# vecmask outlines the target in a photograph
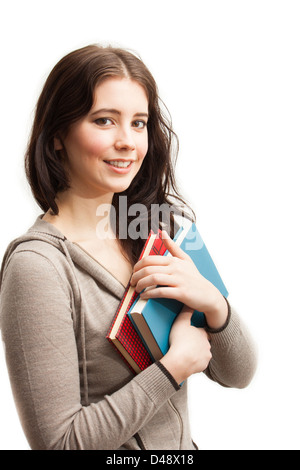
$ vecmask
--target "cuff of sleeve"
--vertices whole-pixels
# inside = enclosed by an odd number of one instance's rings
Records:
[[[157,365],[161,370],[167,377],[173,385],[176,391],[180,390],[181,387],[178,384],[174,378],[171,374],[160,361],[157,361],[156,363]]]
[[[218,330],[208,330],[211,335],[211,344],[222,348],[227,348],[229,344],[231,344],[240,333],[240,319],[238,315],[233,308],[230,308],[230,314],[228,315],[228,319],[226,323],[223,327]]]
[[[213,328],[206,327],[206,331],[213,334],[220,333],[226,329],[230,322],[232,313],[230,304],[229,303],[226,297],[224,297],[225,300],[227,304],[228,308],[228,312],[227,319],[224,325],[221,327],[217,329],[213,329]]]
[[[139,374],[134,379],[154,403],[166,401],[180,388],[175,380],[159,361],[150,366],[145,370]]]

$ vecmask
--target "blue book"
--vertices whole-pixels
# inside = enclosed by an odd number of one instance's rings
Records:
[[[130,319],[154,361],[158,360],[167,353],[169,346],[169,336],[172,325],[176,317],[183,307],[182,303],[174,299],[169,299],[163,298],[143,300],[138,296],[128,313]],[[190,256],[200,273],[208,280],[215,285],[224,297],[228,297],[228,292],[208,251],[194,223],[187,227],[181,227],[176,234],[174,241]],[[206,323],[205,316],[202,312],[194,311],[191,322],[193,326],[200,327],[205,327]],[[166,252],[164,256],[171,256],[170,252]]]

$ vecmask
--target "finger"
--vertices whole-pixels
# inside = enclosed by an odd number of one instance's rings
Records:
[[[135,289],[138,293],[149,287],[158,285],[161,286],[165,286],[169,287],[173,285],[171,284],[172,280],[171,275],[159,273],[155,273],[155,274],[150,275],[143,278],[137,282]]]
[[[187,315],[185,316],[189,315],[190,319],[191,318],[194,312],[194,309],[193,309],[186,305],[184,305],[181,310],[180,314]]]
[[[162,273],[163,274],[170,274],[169,269],[168,271],[168,266],[162,266],[158,265],[160,266],[147,266],[136,271],[132,274],[131,280],[130,282],[132,286],[134,286],[143,278],[150,275],[158,274]]]
[[[169,265],[170,261],[167,256],[157,255],[152,255],[144,257],[141,261],[140,259],[135,265],[132,272],[136,272],[145,267],[150,265],[155,266],[165,266]]]
[[[145,300],[153,298],[161,298],[176,299],[180,294],[179,290],[177,288],[167,286],[169,287],[157,287],[153,289],[148,289],[140,294],[140,297]]]
[[[166,231],[162,231],[162,237],[164,245],[171,255],[177,257],[181,259],[186,259],[190,257],[171,239]]]
[[[178,319],[179,317],[184,320],[188,320],[190,322],[194,312],[195,311],[186,305],[184,305],[181,311],[178,315]]]

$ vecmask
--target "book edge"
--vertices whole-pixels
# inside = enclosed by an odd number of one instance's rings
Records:
[[[107,338],[113,340],[118,331],[123,319],[126,314],[128,305],[131,299],[135,292],[135,290],[129,283],[123,296],[120,302],[120,306],[115,315],[112,326],[108,334],[107,333]],[[157,236],[154,232],[151,232],[146,242],[143,250],[139,259],[141,259],[149,254],[152,248]]]
[[[129,317],[137,331],[137,333],[143,338],[141,338],[153,359],[156,361],[162,358],[163,354],[154,336],[151,331],[147,322],[143,315],[137,314],[136,317],[133,313],[128,313]]]
[[[109,338],[109,340],[111,343],[116,349],[121,356],[123,360],[125,360],[131,368],[136,374],[138,374],[142,371],[136,363],[123,346],[119,341],[117,338],[113,339]]]

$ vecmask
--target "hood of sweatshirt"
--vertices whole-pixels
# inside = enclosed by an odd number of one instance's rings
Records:
[[[72,269],[75,263],[86,271],[112,293],[117,298],[121,299],[124,292],[125,286],[117,279],[103,266],[78,245],[69,240],[53,225],[47,222],[42,219],[43,215],[40,215],[25,234],[13,240],[8,246],[3,257],[0,275],[0,290],[5,269],[11,256],[18,246],[25,242],[36,240],[44,242],[53,246],[62,252],[65,256]]]
[[[90,275],[102,286],[120,301],[125,291],[125,286],[117,279],[103,266],[78,245],[69,240],[55,227],[42,219],[43,215],[41,215],[27,232],[14,240],[9,244],[3,257],[0,275],[0,295],[6,268],[8,265],[11,257],[15,251],[21,244],[32,241],[44,242],[53,246],[61,252],[65,257],[76,279],[75,266],[85,271]],[[83,403],[88,404],[88,378],[86,360],[85,335],[85,322],[83,309],[80,309],[80,330],[78,333],[81,338],[81,350],[83,361],[83,373],[84,395]],[[80,299],[81,295],[78,291],[73,294]],[[1,315],[0,317],[0,331],[1,329]],[[75,320],[74,327],[77,323]]]

